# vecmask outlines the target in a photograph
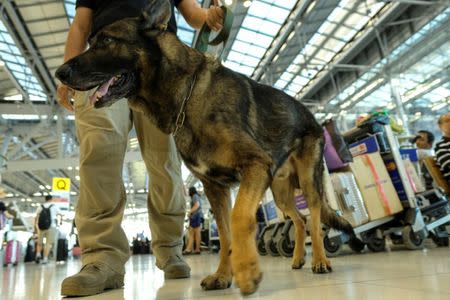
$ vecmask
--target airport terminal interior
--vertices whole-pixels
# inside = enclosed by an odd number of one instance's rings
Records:
[[[190,0],[172,1],[0,0],[0,299],[63,299],[74,296],[84,299],[388,299],[450,299],[450,110],[450,0]],[[122,97],[143,88],[137,71],[157,77],[173,60],[168,49],[160,49],[171,23],[135,31],[155,51],[139,61],[161,64],[149,71],[151,64],[131,70],[120,64],[124,52],[134,58],[148,50],[135,49],[137,42],[103,51],[100,60],[116,73],[91,85],[85,90],[99,86],[96,92],[66,90],[76,113],[61,105],[61,83],[81,65],[73,62],[71,71],[61,72],[68,52],[66,42],[82,12],[90,11],[89,19],[95,24],[98,11],[114,4],[143,6],[135,16],[147,21],[166,4],[175,2],[174,14],[178,38],[172,46],[179,62],[208,55],[232,71],[219,74],[243,74],[230,86],[230,78],[221,77],[210,85],[210,94],[226,99],[222,103],[195,93],[205,81],[204,76],[186,77],[182,70],[168,81],[171,91],[183,82],[174,105],[171,125],[155,121],[165,113],[160,103],[150,104],[139,122],[133,101],[120,101],[100,108],[114,91],[126,86]],[[308,184],[308,171],[289,178],[296,182],[286,193],[277,193],[268,182],[264,192],[252,194],[250,189],[283,176],[273,161],[282,157],[284,163],[294,161],[293,154],[306,160],[316,159],[314,183]],[[63,286],[64,279],[85,269],[117,273],[125,256],[124,281],[106,280],[93,288],[86,287],[95,280]],[[249,138],[270,158],[271,167],[263,177],[249,177],[257,157],[230,151],[231,139],[240,134],[246,138],[234,140],[233,149],[245,149]],[[223,26],[208,36],[207,31],[192,28],[185,11],[189,5],[209,16],[216,14]],[[292,124],[298,124],[292,130],[304,137],[306,128],[318,128],[319,136],[313,156],[301,155],[313,139],[295,140],[298,151],[286,144]],[[210,205],[208,196],[216,197],[211,183],[229,189],[231,217],[220,218],[223,212]],[[89,51],[127,41],[124,37],[103,37],[113,31],[100,29],[100,34],[86,39]],[[124,116],[125,136],[122,145],[99,133],[119,129],[118,110]],[[220,263],[223,272],[234,280],[200,285],[205,277],[215,273]],[[168,266],[172,258],[191,268],[186,275],[169,275]],[[202,123],[202,134],[191,138],[189,152],[182,142],[196,123]],[[145,123],[172,128],[167,133],[150,134],[140,126]],[[163,140],[173,149],[168,162],[163,157]],[[304,228],[305,256],[299,265],[303,233],[295,227]],[[121,256],[93,261],[93,257],[105,257],[117,251]],[[253,89],[260,91],[250,96],[233,96]],[[95,61],[83,64],[95,73]],[[262,278],[248,270],[259,266]],[[298,115],[292,112],[300,105],[307,108]],[[146,150],[150,139],[156,146],[153,152]],[[231,223],[231,235],[223,225],[221,220]],[[86,103],[81,103],[75,95],[86,95]],[[215,114],[202,114],[202,109],[214,109]],[[231,250],[222,247],[231,238]],[[164,256],[168,247],[177,253]],[[102,128],[107,117],[111,128]],[[316,194],[322,201],[317,211]],[[293,211],[281,203],[292,203]],[[197,50],[180,51],[186,46]],[[278,105],[287,99],[289,106]],[[332,263],[318,266],[317,261]],[[315,222],[320,214],[322,223]]]

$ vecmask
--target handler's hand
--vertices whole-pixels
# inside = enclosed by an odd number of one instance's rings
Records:
[[[69,111],[73,112],[74,110],[73,106],[70,101],[70,99],[74,92],[74,90],[63,84],[59,84],[57,90],[57,95],[59,104],[61,105]]]
[[[210,7],[207,11],[206,22],[207,24],[211,29],[215,31],[219,31],[222,29],[223,25],[224,12],[220,6],[219,0],[214,0],[214,5],[210,6]]]

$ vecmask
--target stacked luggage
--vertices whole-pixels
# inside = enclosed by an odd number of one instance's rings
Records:
[[[354,227],[356,236],[350,237],[335,230],[324,227],[324,244],[328,257],[339,254],[342,244],[346,242],[353,251],[360,252],[367,246],[373,252],[384,251],[386,246],[386,236],[390,236],[394,244],[400,243],[411,249],[423,249],[425,237],[431,237],[437,246],[449,246],[448,233],[444,224],[450,224],[447,196],[438,189],[426,190],[419,176],[417,153],[416,149],[398,149],[393,132],[390,127],[390,118],[383,114],[376,114],[342,136],[332,121],[328,121],[323,124],[325,141],[324,160],[326,164],[324,184],[329,205],[334,209]],[[267,191],[262,203],[266,224],[258,238],[258,250],[261,255],[283,256],[287,257],[291,256],[294,248],[294,227],[291,220],[285,218],[275,206],[270,190]],[[307,219],[309,214],[306,199],[299,189],[295,194],[296,207]],[[309,228],[307,220],[306,224],[307,232]]]

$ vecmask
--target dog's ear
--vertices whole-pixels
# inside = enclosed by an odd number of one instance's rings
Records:
[[[171,16],[171,5],[169,0],[150,0],[149,3],[141,15],[139,20],[140,22],[140,29],[147,33],[157,33],[166,30],[168,24]]]

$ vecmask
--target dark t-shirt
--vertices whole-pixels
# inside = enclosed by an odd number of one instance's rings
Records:
[[[148,0],[76,0],[76,8],[80,7],[86,7],[93,10],[93,20],[92,29],[90,37],[92,37],[101,29],[105,26],[111,24],[116,21],[126,18],[139,16],[149,2]],[[172,8],[172,12],[168,27],[169,31],[176,33],[177,29],[174,13],[174,6],[178,6],[182,0],[170,0]]]

